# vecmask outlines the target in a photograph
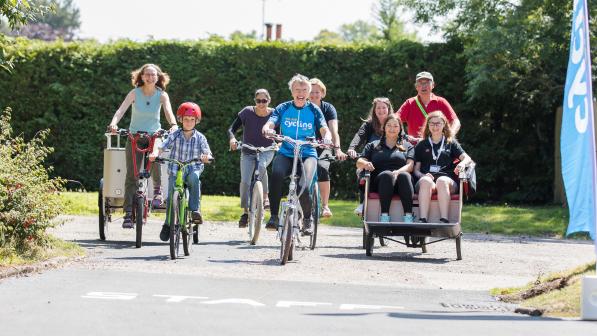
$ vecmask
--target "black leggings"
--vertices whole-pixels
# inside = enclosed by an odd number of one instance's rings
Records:
[[[370,192],[378,192],[380,201],[381,213],[389,213],[392,198],[395,193],[399,195],[405,213],[412,213],[413,201],[413,194],[414,192],[411,174],[407,172],[401,172],[396,178],[392,171],[387,170],[376,175],[372,175],[370,187]]]
[[[293,158],[287,157],[277,153],[272,164],[272,172],[269,176],[269,189],[270,211],[271,215],[278,215],[279,207],[282,196],[284,184],[284,179],[290,175],[292,171]],[[311,157],[309,158],[303,158],[305,168],[305,172],[300,172],[300,162],[298,166],[298,170],[301,174],[301,177],[297,186],[297,193],[301,191],[306,179],[308,180],[306,189],[305,190],[300,197],[300,202],[304,215],[310,214],[312,209],[311,200],[311,190],[310,186],[314,176],[317,162],[316,158]]]

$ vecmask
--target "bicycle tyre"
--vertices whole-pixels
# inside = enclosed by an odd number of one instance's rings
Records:
[[[312,199],[312,208],[311,212],[312,220],[312,229],[313,231],[310,237],[310,242],[309,247],[311,250],[315,249],[317,240],[318,225],[319,223],[321,211],[320,206],[320,198],[319,191],[317,183],[315,183],[313,188]]]
[[[288,260],[292,246],[293,232],[293,228],[295,220],[295,214],[292,209],[288,209],[284,216],[284,224],[282,228],[282,232],[280,237],[281,241],[280,260],[281,265],[285,265]]]
[[[180,228],[179,213],[180,203],[179,195],[178,191],[174,191],[172,195],[171,211],[170,226],[170,237],[169,242],[170,256],[173,261],[177,258],[178,254],[180,239]]]
[[[261,181],[255,181],[252,191],[251,206],[249,220],[249,226],[250,244],[255,245],[259,237],[260,231],[262,224],[264,215],[263,202],[263,186]]]
[[[185,256],[189,256],[190,255],[190,251],[189,246],[191,242],[191,238],[193,233],[193,225],[192,221],[189,220],[189,212],[185,211],[184,217],[182,223],[184,223],[186,230],[182,230],[182,234],[183,250]]]
[[[99,223],[99,234],[100,240],[105,241],[106,239],[106,229],[107,219],[105,213],[105,207],[104,203],[102,189],[100,184],[100,189],[98,193],[98,201],[99,219],[98,217]]]
[[[198,244],[199,242],[199,226],[196,224],[194,224],[193,227],[194,228],[193,233],[193,244]]]
[[[136,241],[136,248],[142,248],[142,238],[143,224],[143,220],[145,208],[145,197],[141,196],[135,196],[135,219]]]

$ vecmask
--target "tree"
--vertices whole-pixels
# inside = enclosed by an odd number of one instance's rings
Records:
[[[319,31],[319,33],[314,38],[314,42],[319,42],[333,44],[337,44],[346,43],[346,42],[340,33],[331,31],[326,29]]]
[[[9,27],[13,29],[19,25],[37,19],[50,10],[49,6],[43,5],[39,5],[26,0],[15,1],[5,0],[0,0],[0,21],[6,21]],[[6,47],[9,42],[4,34],[0,31],[0,68],[9,71],[12,69],[12,62],[10,59],[6,59]]]
[[[44,6],[51,9],[49,12],[42,16],[28,20],[25,24],[19,27],[12,27],[8,30],[7,27],[3,27],[4,31],[7,35],[22,36],[33,39],[38,39],[50,41],[60,38],[66,41],[71,41],[74,37],[81,24],[80,19],[80,13],[78,8],[73,4],[73,0],[35,0],[33,3],[39,6]]]
[[[398,19],[398,11],[400,7],[398,1],[394,0],[379,0],[379,4],[373,6],[374,16],[378,24],[378,28],[383,39],[391,42],[406,39],[416,41],[416,34],[406,32],[405,30],[404,23]]]
[[[257,33],[254,29],[249,33],[244,33],[238,30],[237,30],[230,34],[229,39],[232,41],[240,41],[253,40],[257,40]]]
[[[344,41],[353,42],[369,42],[377,40],[381,37],[377,28],[375,25],[362,20],[359,20],[353,23],[341,25],[339,31],[341,36]]]
[[[437,25],[436,20],[440,16],[453,18],[442,26],[448,40],[459,41],[463,44],[463,56],[467,61],[466,69],[465,96],[469,106],[480,106],[484,108],[468,111],[463,119],[462,138],[470,131],[474,138],[487,138],[487,142],[479,144],[475,154],[481,161],[492,162],[492,157],[499,157],[503,167],[495,176],[489,177],[497,184],[504,186],[504,194],[512,200],[545,200],[547,195],[551,195],[554,154],[554,122],[556,109],[562,105],[571,25],[572,0],[463,0],[445,1],[423,0],[397,0],[400,4],[414,10],[416,21]],[[597,2],[589,1],[590,32],[593,37],[597,32]],[[536,148],[536,154],[532,157],[525,156],[515,148]],[[534,174],[533,181],[516,177],[533,171],[542,173]],[[517,166],[521,173],[508,170],[512,166]],[[592,55],[596,55],[597,48],[592,44]],[[526,162],[522,166],[515,162]]]

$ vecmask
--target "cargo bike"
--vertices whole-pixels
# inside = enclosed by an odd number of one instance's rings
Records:
[[[449,223],[440,222],[440,212],[436,194],[432,195],[427,223],[412,222],[408,223],[397,220],[403,218],[404,212],[399,197],[394,194],[390,208],[390,222],[379,222],[381,212],[379,194],[369,191],[370,179],[369,171],[364,174],[365,191],[364,206],[362,215],[363,225],[363,247],[366,251],[366,256],[372,256],[375,238],[379,238],[381,245],[385,245],[387,240],[401,244],[411,248],[421,248],[423,253],[427,253],[427,249],[430,244],[453,238],[455,242],[457,260],[462,260],[461,244],[462,230],[461,226],[463,198],[467,195],[469,188],[469,178],[474,173],[475,163],[471,162],[458,176],[459,180],[459,190],[457,194],[452,194],[449,204]],[[419,204],[416,193],[413,197],[413,214],[415,218],[419,218]],[[397,236],[403,236],[404,242],[397,240]]]
[[[150,177],[151,162],[147,158],[153,147],[155,140],[165,136],[165,130],[160,130],[154,134],[150,134],[142,132],[132,133],[125,129],[121,129],[114,133],[105,133],[106,139],[106,146],[103,152],[103,176],[100,180],[98,197],[99,217],[99,234],[100,240],[106,240],[114,226],[112,222],[116,219],[115,214],[123,209],[126,172],[125,151],[125,145],[127,137],[131,143],[132,150],[142,153],[142,162],[137,162],[133,154],[133,164],[137,181],[137,191],[133,197],[132,212],[132,219],[135,230],[135,246],[139,249],[142,245],[142,232],[148,216],[151,211],[164,212],[162,208],[152,209],[150,205],[154,195],[153,183]],[[165,166],[161,166],[161,183],[164,188],[168,185],[167,171]],[[139,141],[148,143],[147,146],[140,145]]]

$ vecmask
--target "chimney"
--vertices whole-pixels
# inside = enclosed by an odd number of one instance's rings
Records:
[[[281,40],[282,36],[282,24],[276,24],[276,40]]]
[[[271,41],[272,33],[272,28],[273,24],[271,23],[267,23],[265,24],[266,28],[266,41]]]

